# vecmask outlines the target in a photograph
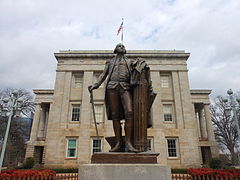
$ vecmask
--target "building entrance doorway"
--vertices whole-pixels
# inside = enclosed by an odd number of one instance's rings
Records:
[[[211,151],[209,146],[205,146],[201,147],[202,160],[203,164],[209,164],[212,158]]]
[[[44,146],[35,146],[34,151],[34,160],[35,164],[42,164],[43,162],[43,156]]]

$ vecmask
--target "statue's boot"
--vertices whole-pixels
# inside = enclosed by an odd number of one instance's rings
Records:
[[[116,141],[116,145],[110,150],[108,151],[111,152],[120,152],[120,151],[122,144],[122,130],[120,122],[120,120],[113,120],[113,126],[115,134]]]
[[[122,143],[121,142],[117,142],[115,146],[111,149],[110,148],[109,152],[120,152],[121,147]]]
[[[132,119],[126,119],[125,124],[125,151],[128,152],[139,152],[139,150],[137,150],[137,149],[133,147],[131,140],[132,134],[133,133],[132,130],[133,128],[132,123]]]
[[[133,147],[131,142],[126,141],[125,144],[125,151],[128,152],[137,152],[135,153],[139,152],[140,152],[140,151]]]

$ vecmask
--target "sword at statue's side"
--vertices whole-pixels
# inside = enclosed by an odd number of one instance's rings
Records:
[[[93,98],[93,94],[91,90],[89,88],[90,98],[90,102],[92,106],[93,116],[95,127],[98,141],[99,140],[100,140],[98,131],[96,119],[95,110]]]

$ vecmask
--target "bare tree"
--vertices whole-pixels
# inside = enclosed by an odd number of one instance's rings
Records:
[[[34,97],[33,93],[24,89],[18,89],[17,92],[17,98],[22,98],[23,102],[21,106],[21,112],[23,116],[22,118],[13,118],[11,124],[8,140],[4,163],[6,165],[10,166],[15,165],[23,160],[25,155],[25,144],[28,139],[29,139],[31,126],[31,116],[34,111]],[[0,115],[0,143],[1,141],[2,142],[5,135],[6,128],[7,124],[7,117],[1,117]],[[12,93],[15,89],[0,89],[0,101],[5,97],[6,97],[10,98]],[[1,149],[1,143],[0,144],[0,151]]]
[[[18,89],[17,92],[17,98],[22,98],[23,100],[23,102],[21,106],[21,111],[23,115],[29,117],[34,111],[34,94],[32,92],[25,89]],[[12,93],[14,93],[12,92],[17,89],[9,88],[8,88],[6,89],[0,89],[0,99],[5,98],[3,97],[7,97],[10,98]]]
[[[227,113],[227,106],[225,102],[224,104],[223,97],[220,96],[215,99],[215,101],[211,104],[210,108],[214,131],[216,139],[222,150],[226,152],[227,149],[230,153],[230,160],[232,164],[236,164],[237,162],[236,154],[238,146],[238,135],[234,118]]]

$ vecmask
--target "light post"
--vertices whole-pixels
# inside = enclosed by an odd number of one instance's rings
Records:
[[[5,117],[8,116],[8,121],[6,130],[3,143],[2,148],[0,159],[0,174],[1,172],[2,166],[4,158],[4,156],[6,148],[7,141],[10,128],[11,121],[14,116],[19,117],[21,113],[21,106],[23,101],[22,98],[18,98],[17,95],[18,95],[17,91],[13,91],[13,92],[10,97],[11,98],[5,97],[2,100],[2,104],[0,105],[1,109],[0,113],[2,114],[0,115]]]
[[[232,115],[235,122],[238,135],[238,143],[240,143],[240,117],[238,117],[238,113],[237,113],[240,109],[240,98],[236,98],[233,96],[233,92],[232,89],[229,89],[227,92],[227,93],[229,96],[228,98],[224,99],[223,100],[226,105],[227,105],[226,112],[227,116],[231,116]],[[238,152],[238,164],[240,161],[240,155]]]

